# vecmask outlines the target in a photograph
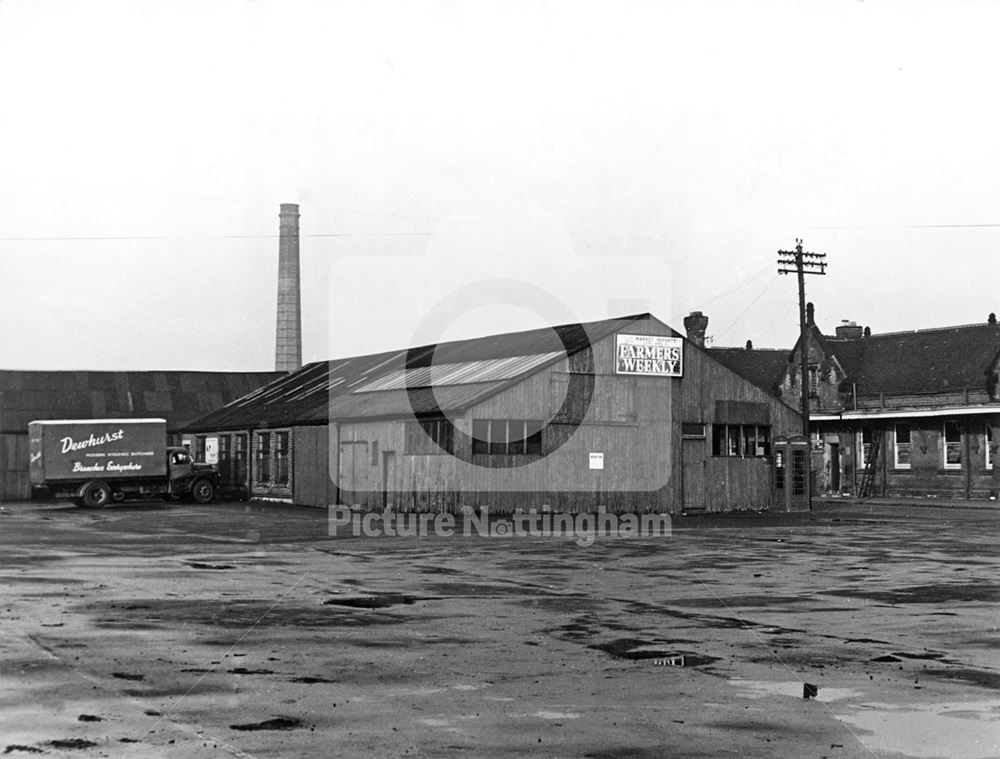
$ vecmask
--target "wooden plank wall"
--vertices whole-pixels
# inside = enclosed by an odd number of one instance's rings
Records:
[[[448,455],[406,455],[404,421],[373,421],[342,424],[339,449],[343,502],[365,508],[382,508],[382,488],[387,487],[392,508],[408,511],[452,511],[465,506],[488,506],[494,513],[547,505],[558,511],[593,511],[599,506],[615,511],[679,511],[682,507],[681,476],[681,423],[704,423],[708,434],[705,472],[708,510],[761,509],[772,506],[771,458],[737,459],[711,456],[711,432],[717,400],[743,401],[768,408],[773,437],[797,433],[802,426],[798,413],[714,360],[705,351],[685,342],[684,378],[649,378],[614,374],[614,339],[614,334],[594,344],[595,393],[589,412],[581,425],[552,425],[546,432],[547,449],[563,434],[567,442],[545,456],[519,467],[477,466]],[[567,359],[472,408],[454,423],[470,435],[473,419],[548,419],[560,408],[571,375]],[[636,322],[623,331],[632,334],[675,334],[654,320]],[[589,469],[589,452],[604,452],[604,470]],[[382,483],[384,456],[393,454],[392,482]]]
[[[707,426],[705,477],[707,489],[706,507],[708,511],[718,511],[771,508],[772,502],[772,457],[751,458],[712,457],[711,438],[717,400],[739,401],[766,405],[771,421],[771,438],[798,433],[801,429],[801,417],[796,411],[752,384],[714,359],[705,351],[689,343],[685,343],[685,364],[683,381],[679,385],[679,392],[673,393],[673,426],[675,439],[679,439],[681,423],[699,423]],[[683,496],[680,478],[675,478],[672,490],[674,510],[679,509]],[[674,450],[673,471],[681,472],[681,445]],[[740,423],[737,419],[727,418],[726,423]],[[757,422],[748,418],[747,423]]]
[[[324,425],[295,427],[292,431],[292,443],[294,447],[293,464],[293,500],[295,504],[325,508],[334,502],[334,487],[331,479],[330,442],[331,434],[336,435],[336,429]]]
[[[24,500],[30,498],[31,490],[28,465],[29,459],[29,443],[27,434],[3,433],[0,437],[0,501]]]

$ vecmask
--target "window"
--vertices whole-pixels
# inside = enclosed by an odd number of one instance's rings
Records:
[[[701,423],[682,423],[682,437],[701,438],[705,438],[705,425]]]
[[[993,467],[993,441],[992,424],[988,423],[985,426],[985,465],[986,469],[991,470]]]
[[[372,440],[369,446],[370,459],[371,466],[377,466],[379,463],[379,442],[376,440]]]
[[[810,365],[808,368],[809,395],[814,397],[818,395],[819,381],[819,369],[818,365]]]
[[[197,436],[195,439],[195,450],[193,456],[194,460],[198,462],[205,462],[206,456],[206,436]]]
[[[911,431],[908,424],[896,424],[894,428],[895,452],[895,468],[900,469],[909,469],[911,466],[910,462],[911,458]]]
[[[946,421],[943,426],[944,452],[944,468],[949,469],[961,469],[962,465],[962,443],[961,428],[957,422]]]
[[[801,496],[806,494],[807,461],[806,457],[807,453],[805,450],[792,450],[792,464],[791,491],[793,496]]]
[[[535,420],[473,420],[473,454],[504,455],[539,455],[542,451],[542,422]]]
[[[404,450],[405,454],[418,455],[450,454],[454,452],[454,428],[448,419],[424,419],[418,422],[406,422]]]
[[[863,466],[867,465],[870,456],[874,434],[872,428],[863,428],[861,432],[861,452],[860,457],[861,465]]]
[[[268,483],[270,480],[270,465],[271,461],[270,450],[270,440],[271,436],[269,432],[261,432],[257,434],[257,444],[256,481],[262,483]]]
[[[240,433],[233,436],[234,440],[234,448],[232,478],[234,483],[241,484],[245,484],[247,479],[247,446],[248,438],[246,433]]]
[[[218,468],[222,476],[224,484],[230,484],[232,481],[232,437],[229,435],[221,435],[219,438],[219,455]]]
[[[745,458],[762,457],[770,455],[770,430],[769,426],[751,425],[729,425],[715,424],[713,428],[713,456],[720,456],[741,457]]]
[[[289,463],[288,459],[289,451],[289,432],[278,432],[274,434],[275,439],[274,460],[274,480],[276,485],[288,485],[290,480],[289,473]]]

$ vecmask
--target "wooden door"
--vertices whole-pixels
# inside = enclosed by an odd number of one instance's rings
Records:
[[[392,508],[394,500],[395,460],[395,455],[393,451],[383,451],[382,456],[382,503],[383,509],[388,509]]]
[[[684,511],[691,512],[705,511],[707,507],[706,498],[707,487],[706,480],[706,448],[707,442],[705,438],[684,438],[682,442],[682,507]]]

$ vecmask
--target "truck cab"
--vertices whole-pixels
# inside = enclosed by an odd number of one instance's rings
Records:
[[[167,447],[167,463],[170,494],[186,497],[201,503],[205,503],[212,500],[219,486],[221,478],[220,474],[209,464],[195,462],[189,451],[186,447],[172,447]]]

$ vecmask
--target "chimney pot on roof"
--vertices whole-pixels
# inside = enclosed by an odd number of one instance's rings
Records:
[[[688,340],[700,347],[704,347],[705,343],[705,335],[709,321],[708,317],[699,311],[694,311],[683,320],[685,330],[687,334]]]
[[[806,322],[808,326],[815,326],[815,313],[814,304],[810,302],[806,304]]]
[[[858,339],[862,337],[864,333],[864,331],[862,327],[858,325],[854,321],[844,320],[836,329],[836,338],[853,339]]]

